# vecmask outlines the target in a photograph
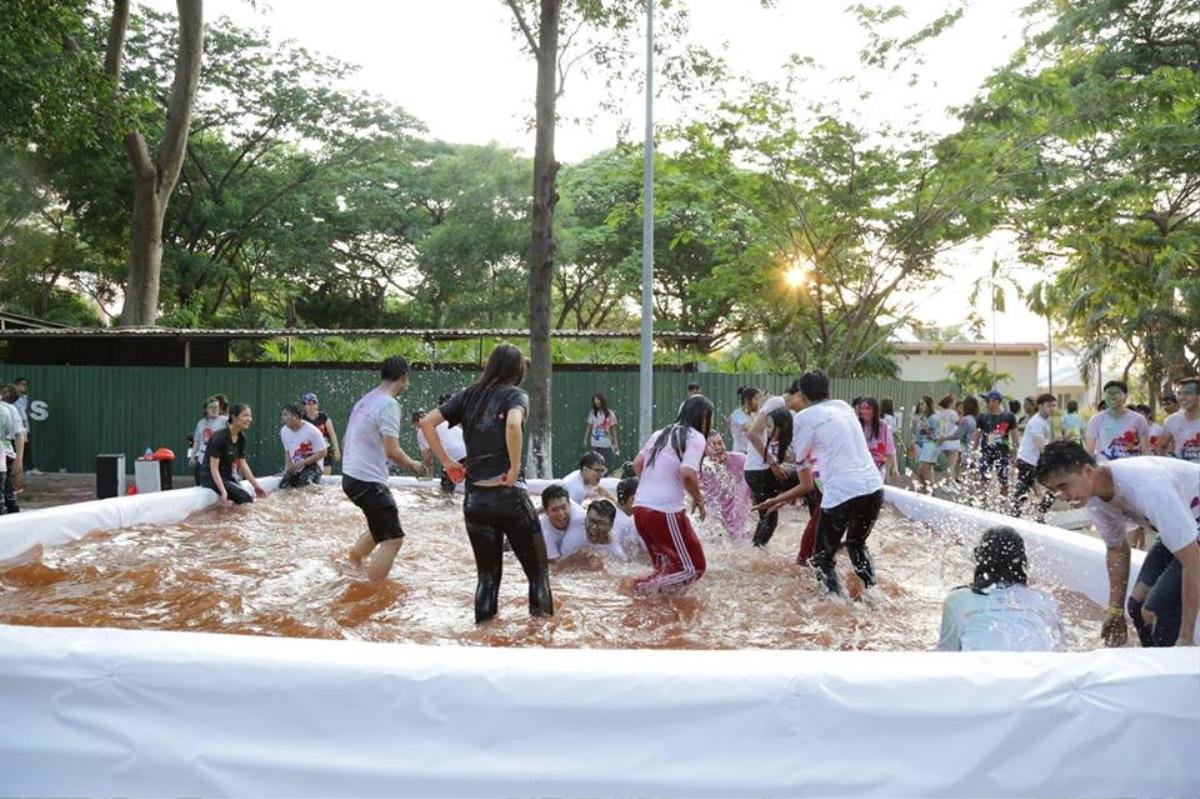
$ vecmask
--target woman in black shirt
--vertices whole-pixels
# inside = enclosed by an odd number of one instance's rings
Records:
[[[258,483],[245,458],[245,432],[253,421],[251,408],[244,404],[234,404],[229,407],[229,420],[228,427],[213,433],[209,440],[206,450],[208,470],[201,472],[202,484],[218,493],[222,504],[242,504],[252,502],[254,497],[238,483],[234,475],[235,466],[249,482],[258,497],[266,497],[266,492]]]
[[[504,343],[493,350],[480,380],[454,395],[420,420],[420,428],[434,453],[450,476],[462,475],[465,467],[466,491],[464,519],[477,564],[478,581],[475,599],[475,617],[478,624],[496,616],[502,569],[503,543],[506,535],[529,581],[529,612],[534,616],[553,615],[553,602],[549,584],[545,545],[536,513],[525,491],[522,458],[524,422],[528,409],[528,396],[519,388],[525,373],[525,358],[518,347]],[[465,465],[454,462],[446,452],[435,429],[443,421],[462,427],[467,454]]]

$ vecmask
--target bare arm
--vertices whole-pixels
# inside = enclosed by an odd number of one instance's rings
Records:
[[[643,455],[639,453],[632,463],[632,467],[636,475],[640,478],[644,469],[645,464]]]
[[[23,490],[23,479],[24,473],[23,460],[26,438],[25,434],[22,430],[13,438],[14,455],[12,480],[14,490],[18,491]]]
[[[261,497],[266,495],[266,491],[261,487],[251,469],[247,460],[244,457],[237,462],[239,470],[242,474],[251,484],[254,488],[256,495]]]
[[[461,465],[450,458],[435,430],[445,419],[439,409],[434,409],[421,418],[418,424],[427,442],[429,449],[445,469],[449,470],[453,467],[461,468]]]
[[[800,498],[815,489],[815,482],[810,468],[805,467],[798,470],[797,475],[799,481],[797,485],[773,498],[754,506],[753,510],[769,510]]]
[[[506,417],[505,441],[510,463],[509,469],[502,479],[502,483],[506,485],[515,485],[520,473],[522,455],[524,410],[520,407],[514,407],[509,410]]]
[[[1173,554],[1182,563],[1182,614],[1181,625],[1176,645],[1181,646],[1195,646],[1194,635],[1197,617],[1200,612],[1200,544],[1193,542]]]
[[[685,489],[692,498],[695,508],[700,519],[704,520],[706,516],[706,509],[700,487],[698,475],[697,471],[689,466],[681,466],[679,470],[681,481]]]
[[[1106,550],[1106,563],[1109,585],[1109,596],[1108,617],[1102,628],[1102,636],[1107,646],[1122,646],[1126,643],[1128,633],[1124,613],[1125,601],[1128,584],[1131,556],[1131,550],[1128,541],[1123,541],[1116,547],[1111,547]]]
[[[400,446],[398,438],[381,434],[381,439],[387,458],[397,465],[407,469],[415,475],[420,476],[425,473],[423,465],[409,457]],[[433,440],[437,440],[435,435]]]
[[[610,426],[610,435],[612,442],[614,454],[619,454],[620,451],[618,437],[618,424],[615,419]]]
[[[340,444],[333,421],[327,415],[326,423],[329,434],[330,449],[335,460],[340,461],[341,459]]]
[[[768,414],[759,414],[747,430],[747,439],[751,445],[765,461],[767,457],[767,449],[765,439],[762,438],[762,434],[765,429],[768,418]]]
[[[211,478],[222,500],[228,500],[228,494],[222,478],[219,471],[220,457],[209,457],[209,467]]]

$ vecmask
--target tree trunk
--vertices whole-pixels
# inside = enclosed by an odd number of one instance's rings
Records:
[[[554,208],[558,198],[555,188],[557,165],[554,154],[555,116],[557,88],[556,60],[558,49],[559,0],[541,0],[537,50],[536,135],[534,164],[529,316],[531,369],[529,377],[530,405],[529,421],[530,443],[527,461],[527,474],[533,477],[550,477],[552,468],[551,411],[551,358],[550,323],[554,249],[553,228]]]
[[[135,194],[131,225],[131,250],[125,300],[120,325],[125,326],[153,324],[157,318],[163,249],[162,227],[168,202],[178,179],[185,154],[189,124],[200,75],[203,46],[203,0],[177,0],[180,31],[174,78],[168,102],[167,117],[162,139],[152,157],[141,134],[135,130],[128,133],[124,142],[126,153],[134,172]],[[128,14],[128,2],[117,2],[109,35],[105,66],[114,80],[119,78],[120,56]]]

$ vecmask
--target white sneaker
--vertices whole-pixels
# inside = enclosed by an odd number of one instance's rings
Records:
[[[28,469],[27,474],[35,476],[40,476],[44,473],[39,469],[33,468],[29,470]]]

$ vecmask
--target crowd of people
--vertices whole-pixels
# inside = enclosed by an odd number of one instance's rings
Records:
[[[765,549],[773,538],[783,506],[801,501],[809,513],[795,562],[809,566],[829,595],[844,593],[834,562],[842,549],[864,590],[877,582],[868,542],[883,502],[885,484],[901,478],[900,452],[906,452],[918,488],[933,490],[937,463],[946,480],[969,494],[991,484],[1003,497],[1016,477],[1008,508],[1016,516],[1032,504],[1039,520],[1055,498],[1086,506],[1108,550],[1111,597],[1102,636],[1109,645],[1124,645],[1130,620],[1143,646],[1191,645],[1200,593],[1200,379],[1183,380],[1164,400],[1171,412],[1160,426],[1143,407],[1127,407],[1128,388],[1118,380],[1104,385],[1105,404],[1084,424],[1073,401],[1059,420],[1056,398],[1047,393],[1007,407],[999,391],[962,398],[920,398],[903,441],[893,400],[859,396],[849,403],[830,396],[830,380],[820,371],[805,372],[778,397],[744,386],[728,419],[728,448],[712,402],[692,383],[674,421],[645,440],[632,459],[622,464],[617,414],[600,391],[592,397],[577,469],[543,490],[536,509],[525,489],[522,451],[529,398],[521,388],[526,362],[519,348],[505,344],[494,349],[480,378],[462,391],[440,396],[436,408],[411,414],[421,459],[411,458],[400,445],[400,396],[409,386],[408,363],[396,356],[383,362],[378,386],[355,403],[341,441],[314,393],[281,408],[282,488],[316,484],[340,459],[342,491],[364,514],[367,531],[348,548],[348,557],[374,580],[387,578],[405,535],[387,477],[392,464],[420,476],[442,466],[441,487],[448,495],[464,482],[464,520],[478,569],[474,616],[479,623],[495,617],[505,550],[512,550],[526,574],[532,615],[553,614],[549,564],[588,558],[648,561],[651,571],[631,586],[639,594],[675,593],[702,578],[706,569],[704,545],[690,518],[710,519],[706,527]],[[975,579],[946,599],[940,648],[1060,649],[1063,641],[1057,608],[1049,594],[1027,585],[1025,545],[1016,530],[1001,526],[987,531],[976,549]],[[265,493],[245,458],[245,432],[253,422],[252,409],[215,394],[195,428],[192,456],[198,484],[217,492],[225,505],[249,502]],[[1132,547],[1137,532],[1157,535],[1126,601]],[[600,481],[617,468],[624,471],[612,494]]]

